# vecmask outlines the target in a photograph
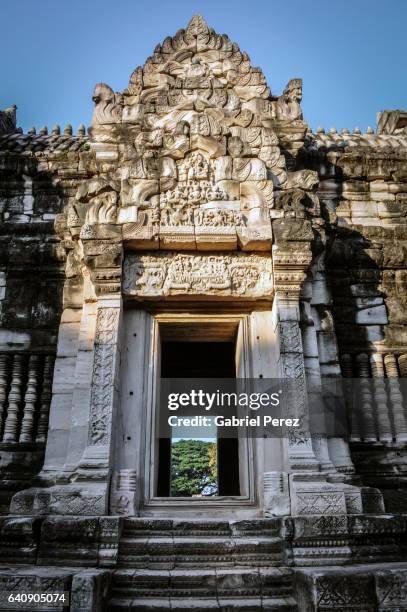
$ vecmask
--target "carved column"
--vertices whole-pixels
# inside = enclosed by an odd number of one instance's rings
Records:
[[[17,438],[19,421],[22,396],[23,374],[24,362],[24,356],[20,354],[15,355],[13,360],[11,384],[9,393],[7,415],[4,431],[3,441],[8,442],[16,442]]]
[[[52,376],[54,364],[54,357],[50,355],[46,355],[44,363],[42,387],[40,401],[39,415],[37,429],[36,442],[45,443],[46,441],[48,429],[49,412],[51,399],[52,385]]]
[[[38,355],[31,355],[29,359],[28,368],[28,377],[26,390],[24,400],[24,409],[19,439],[19,442],[31,442],[33,437],[34,420],[37,397],[39,363],[40,359]]]
[[[406,416],[404,413],[403,400],[398,380],[399,374],[397,364],[397,357],[393,354],[387,354],[384,358],[385,367],[388,380],[388,384],[390,400],[390,404],[392,413],[395,433],[397,442],[402,442],[407,441],[407,425]]]
[[[10,360],[9,355],[5,354],[1,354],[0,357],[0,433],[2,430],[3,423],[6,410],[7,390],[8,382],[9,364]]]
[[[392,442],[392,432],[385,382],[385,373],[384,368],[383,355],[379,353],[375,353],[370,356],[370,362],[373,379],[374,389],[374,395],[376,407],[376,411],[379,441]]]
[[[309,428],[309,421],[307,391],[303,351],[299,321],[299,295],[291,294],[287,292],[277,292],[275,298],[278,311],[278,333],[280,352],[279,358],[281,378],[295,381],[295,385],[289,391],[290,396],[287,401],[295,417],[301,419],[301,429],[296,433],[290,433],[288,440],[288,450],[290,465],[293,470],[299,470],[317,468],[317,461],[314,454]]]

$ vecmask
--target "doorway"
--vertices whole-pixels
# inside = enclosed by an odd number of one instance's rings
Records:
[[[178,307],[178,312],[149,312],[144,309],[129,308],[125,313],[124,320],[125,333],[121,366],[120,411],[116,420],[116,455],[114,460],[119,469],[136,469],[140,485],[137,492],[137,503],[141,513],[146,516],[167,516],[171,513],[206,513],[210,508],[217,512],[234,512],[236,516],[243,516],[254,511],[257,501],[255,442],[251,436],[242,431],[237,444],[226,440],[225,444],[235,444],[235,450],[231,452],[222,449],[222,441],[219,446],[217,432],[211,433],[216,443],[216,466],[220,472],[217,482],[218,491],[210,495],[186,496],[170,496],[169,483],[158,486],[163,474],[159,437],[168,437],[168,429],[160,430],[159,411],[162,368],[166,375],[179,373],[181,366],[189,369],[188,375],[212,375],[212,365],[218,360],[216,367],[219,377],[222,366],[223,375],[231,376],[227,380],[241,389],[251,377],[253,361],[252,345],[256,332],[254,315],[243,313],[205,313],[185,312]],[[238,477],[231,479],[232,470],[238,471]],[[203,355],[200,364],[196,359],[197,354]],[[234,487],[227,489],[229,479]],[[171,370],[177,362],[178,371]],[[167,354],[162,362],[162,351]],[[228,476],[222,475],[222,469]],[[230,457],[232,465],[228,466]],[[167,463],[169,458],[167,447]]]
[[[188,497],[241,496],[239,473],[239,438],[221,438],[215,427],[195,437],[184,437],[182,429],[172,428],[170,437],[158,439],[157,497]],[[233,339],[213,340],[209,334],[206,341],[199,338],[199,332],[195,329],[193,334],[188,334],[188,329],[179,324],[175,333],[174,328],[169,334],[163,328],[160,351],[160,379],[236,379],[236,331]],[[206,330],[201,330],[202,339]]]

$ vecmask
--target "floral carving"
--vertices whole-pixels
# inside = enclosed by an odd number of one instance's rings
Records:
[[[119,317],[119,308],[100,308],[98,312],[95,342],[94,347],[94,359],[92,385],[90,418],[89,441],[90,445],[98,445],[107,444],[110,426],[111,422],[115,372],[115,359]]]

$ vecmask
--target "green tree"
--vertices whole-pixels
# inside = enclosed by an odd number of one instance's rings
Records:
[[[218,493],[217,480],[216,443],[200,440],[182,439],[172,444],[171,461],[171,495],[176,497],[198,495],[214,495]]]

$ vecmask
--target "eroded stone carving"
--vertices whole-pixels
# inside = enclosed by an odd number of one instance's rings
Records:
[[[116,124],[121,119],[122,111],[122,98],[120,94],[115,94],[111,88],[106,83],[99,83],[95,86],[92,98],[95,104],[95,107],[92,119],[92,126]]]
[[[281,96],[277,99],[276,106],[276,117],[280,120],[290,122],[303,119],[302,110],[300,105],[302,98],[302,79],[291,79],[288,83]]]
[[[137,475],[135,470],[127,469],[121,469],[113,474],[111,487],[110,506],[110,511],[112,515],[133,516],[137,513],[136,511],[135,498],[137,482]]]
[[[129,255],[125,258],[123,288],[125,294],[136,296],[168,296],[181,294],[192,295],[232,296],[249,298],[271,296],[273,286],[272,279],[271,259],[269,255],[248,255],[239,253],[227,255],[210,254],[206,255],[163,253],[155,255],[151,254],[141,255]]]
[[[89,445],[102,445],[107,443],[110,423],[112,416],[112,405],[113,401],[117,337],[120,312],[118,308],[100,308],[98,312],[94,350],[94,357],[89,432]]]

